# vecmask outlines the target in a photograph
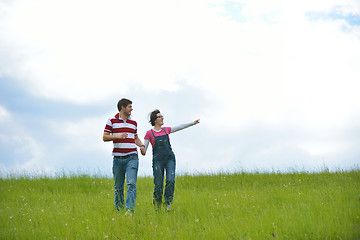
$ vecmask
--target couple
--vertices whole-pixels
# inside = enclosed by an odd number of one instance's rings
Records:
[[[171,148],[169,134],[181,130],[199,123],[199,120],[186,124],[175,127],[166,127],[162,128],[164,118],[161,114],[159,110],[154,110],[150,115],[150,122],[153,128],[146,132],[143,145],[137,133],[137,122],[131,119],[132,101],[124,98],[119,101],[117,106],[119,111],[116,115],[108,120],[104,130],[103,141],[113,141],[114,146],[113,151],[113,170],[115,194],[115,206],[117,210],[124,208],[124,205],[128,210],[133,212],[135,210],[136,194],[136,187],[138,167],[138,161],[137,146],[140,147],[141,155],[145,155],[150,142],[153,148],[153,158],[152,163],[153,167],[154,185],[155,183],[153,202],[156,207],[160,207],[162,203],[164,171],[166,171],[166,183],[164,197],[167,210],[170,210],[170,205],[173,199],[175,183],[175,156]],[[124,182],[126,177],[127,181],[127,191],[126,204],[124,204]]]

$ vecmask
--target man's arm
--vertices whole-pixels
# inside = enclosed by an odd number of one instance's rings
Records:
[[[135,144],[139,147],[140,147],[141,154],[144,155],[145,155],[146,152],[145,147],[142,142],[138,136],[137,134],[135,137]]]
[[[104,131],[103,138],[103,140],[104,142],[111,141],[118,139],[122,139],[127,137],[127,133],[122,133],[114,135],[110,135],[110,132],[108,132]]]

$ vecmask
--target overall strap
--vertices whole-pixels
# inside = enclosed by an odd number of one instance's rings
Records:
[[[152,134],[153,134],[155,140],[155,136],[153,130],[151,129]]]
[[[164,130],[166,129],[162,128],[166,135],[169,141],[169,145],[170,143],[170,139],[168,133]]]
[[[164,128],[161,129],[164,131],[168,138],[170,137],[168,135]],[[154,137],[154,139],[156,139],[155,135],[152,129],[151,130],[151,131]]]
[[[164,128],[161,129],[165,132],[165,134],[167,135],[168,137],[168,135]]]

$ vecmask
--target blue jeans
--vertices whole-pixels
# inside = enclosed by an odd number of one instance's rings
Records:
[[[175,171],[176,163],[174,154],[171,154],[166,158],[159,157],[161,158],[153,157],[153,163],[154,189],[154,204],[159,207],[162,202],[162,200],[164,181],[164,170],[166,173],[166,178],[165,191],[164,196],[165,204],[171,204],[173,200],[175,184]]]
[[[139,162],[137,154],[132,154],[125,158],[122,158],[114,156],[113,161],[113,170],[114,182],[115,194],[114,192],[115,198],[115,208],[118,210],[124,208],[124,182],[126,176],[127,182],[127,187],[126,208],[135,211],[136,195],[136,187],[138,167]]]

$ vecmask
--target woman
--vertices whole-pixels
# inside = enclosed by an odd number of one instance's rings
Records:
[[[147,131],[144,138],[145,154],[147,149],[150,141],[153,148],[153,165],[154,187],[154,191],[153,202],[155,206],[160,207],[162,203],[163,188],[164,174],[164,169],[166,173],[166,181],[164,197],[165,203],[167,206],[167,210],[171,210],[170,205],[172,203],[173,199],[175,183],[175,164],[176,166],[175,156],[172,150],[170,143],[169,134],[170,134],[197,124],[201,121],[199,119],[187,124],[183,124],[179,126],[175,127],[167,127],[161,128],[164,123],[164,118],[161,114],[159,110],[155,109],[150,115],[150,121],[149,121],[154,128]]]

